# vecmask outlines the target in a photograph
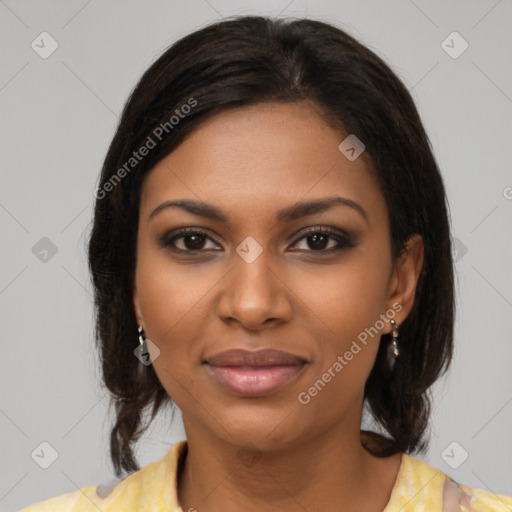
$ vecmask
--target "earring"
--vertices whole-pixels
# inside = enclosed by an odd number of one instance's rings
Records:
[[[139,325],[138,328],[139,338],[139,342],[142,347],[141,352],[143,353],[147,353],[147,346],[145,333],[143,328],[142,325]]]
[[[392,331],[391,333],[392,339],[391,343],[388,348],[388,359],[391,369],[393,369],[394,365],[399,354],[398,343],[397,344],[398,334],[398,326],[394,320],[390,320]]]
[[[146,338],[146,334],[141,324],[138,327],[138,333],[139,345],[134,351],[135,356],[142,362],[144,366],[148,366],[152,364],[160,355],[160,351],[158,347],[150,339]]]

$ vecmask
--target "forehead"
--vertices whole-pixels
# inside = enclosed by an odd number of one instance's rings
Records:
[[[371,168],[371,159],[364,152],[352,162],[337,148],[348,134],[330,127],[312,105],[295,103],[266,103],[220,112],[199,125],[174,151],[155,166],[145,180],[142,193],[141,210],[148,210],[169,199],[188,198],[221,205],[226,209],[242,209],[257,214],[305,199],[330,196],[337,194],[367,205],[381,215],[385,204]]]

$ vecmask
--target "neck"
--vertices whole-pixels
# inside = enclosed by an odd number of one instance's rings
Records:
[[[188,428],[187,433],[189,450],[178,481],[178,497],[183,510],[195,509],[201,512],[220,510],[227,512],[244,510],[244,512],[275,510],[278,506],[283,510],[315,510],[382,511],[387,504],[400,462],[399,454],[392,459],[396,470],[390,472],[390,464],[384,464],[385,459],[378,459],[369,454],[360,443],[359,427],[351,436],[342,435],[338,429],[292,444],[278,451],[259,451],[251,444],[242,449],[214,436],[205,437],[203,432]]]

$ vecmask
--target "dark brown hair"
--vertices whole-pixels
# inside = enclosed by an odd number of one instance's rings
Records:
[[[151,365],[145,367],[133,354],[138,342],[133,296],[139,205],[142,182],[157,162],[169,154],[204,120],[226,109],[266,102],[310,102],[334,126],[342,132],[355,134],[365,145],[388,208],[394,262],[410,236],[419,232],[424,242],[424,261],[412,310],[400,327],[400,355],[392,372],[385,358],[390,335],[383,335],[377,357],[365,387],[365,403],[380,434],[362,431],[361,441],[370,452],[381,457],[401,451],[412,453],[426,450],[425,434],[430,416],[429,388],[449,367],[453,349],[454,283],[448,210],[443,182],[415,105],[407,89],[380,57],[342,30],[330,24],[309,19],[289,20],[247,16],[229,18],[191,33],[168,48],[142,76],[126,104],[104,162],[96,195],[93,224],[88,247],[89,266],[95,291],[96,337],[100,352],[104,383],[110,392],[116,415],[110,438],[111,457],[117,475],[139,469],[132,447],[162,407],[172,403]],[[142,159],[130,160],[141,147],[148,144],[149,136],[156,144]],[[180,113],[179,122],[169,120]]]

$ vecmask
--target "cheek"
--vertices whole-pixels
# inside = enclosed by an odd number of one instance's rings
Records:
[[[388,278],[391,262],[385,255],[369,247],[354,253],[341,264],[334,266],[328,271],[324,269],[308,274],[308,279],[304,282],[297,280],[294,288],[307,305],[302,314],[305,315],[304,328],[309,330],[316,329],[318,333],[311,332],[319,342],[318,359],[313,368],[314,379],[305,385],[311,386],[320,379],[316,387],[321,389],[322,397],[317,402],[326,404],[330,399],[342,406],[345,400],[349,401],[362,390],[373,365],[378,351],[380,340],[380,333],[384,325],[381,316],[385,311]]]
[[[302,298],[307,307],[305,314],[317,319],[327,332],[332,341],[340,340],[336,349],[340,350],[353,339],[357,338],[360,333],[373,326],[384,311],[387,295],[387,287],[390,264],[383,255],[379,256],[371,253],[369,249],[354,252],[344,261],[340,264],[334,265],[329,268],[318,268],[307,273],[307,279],[304,272],[295,277],[293,287],[298,296]]]
[[[136,273],[136,282],[140,304],[144,319],[148,326],[147,334],[153,336],[155,342],[159,342],[164,346],[180,338],[180,334],[197,325],[194,321],[194,316],[201,312],[201,302],[207,299],[208,290],[212,288],[215,282],[211,271],[201,265],[178,263],[171,258],[170,249],[157,246],[148,233],[139,231],[139,238]]]
[[[186,372],[186,366],[199,359],[200,355],[198,343],[201,338],[200,332],[205,322],[207,294],[214,284],[208,277],[190,266],[184,268],[173,263],[165,255],[165,250],[156,249],[140,250],[138,257],[136,277],[138,295],[143,317],[147,326],[146,336],[153,341],[160,351],[160,355],[154,363],[155,369],[165,383],[167,370],[170,374]]]
[[[379,347],[381,326],[379,322],[383,304],[379,276],[373,276],[370,280],[368,272],[361,268],[361,275],[355,265],[350,272],[339,272],[337,276],[323,281],[316,281],[318,292],[310,296],[308,304],[321,320],[318,331],[312,333],[318,341],[318,358],[312,367],[308,380],[302,384],[298,401],[308,408],[308,417],[314,418],[317,426],[330,424],[351,409],[359,407],[364,391],[364,386],[374,364]],[[309,330],[312,324],[310,317]],[[320,330],[325,334],[321,337]]]

